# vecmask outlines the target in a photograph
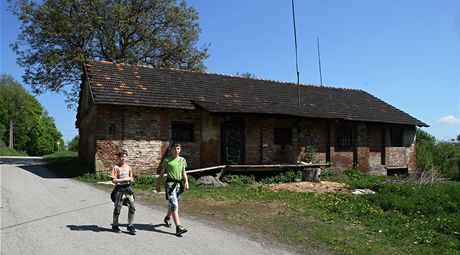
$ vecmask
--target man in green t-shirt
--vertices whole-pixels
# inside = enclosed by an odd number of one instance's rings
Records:
[[[189,185],[187,175],[185,170],[187,166],[187,163],[185,159],[179,155],[181,151],[181,145],[177,143],[173,143],[171,147],[171,151],[170,155],[163,160],[160,165],[160,173],[157,182],[156,189],[158,193],[162,189],[160,187],[165,171],[167,175],[166,181],[165,188],[166,199],[168,200],[168,211],[166,217],[164,218],[164,222],[167,227],[171,227],[172,225],[170,218],[173,217],[174,222],[176,226],[176,235],[180,235],[188,231],[185,227],[183,227],[180,223],[178,212],[179,202],[180,196],[184,190],[189,190]]]

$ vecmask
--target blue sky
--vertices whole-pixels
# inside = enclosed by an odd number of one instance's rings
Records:
[[[299,70],[301,83],[320,84],[316,41],[320,39],[323,85],[364,90],[431,126],[423,129],[441,140],[450,140],[460,134],[460,1],[456,0],[355,0],[295,0]],[[202,31],[199,45],[210,43],[210,56],[205,62],[208,72],[234,75],[238,72],[251,72],[259,78],[292,82],[296,82],[294,43],[291,0],[231,0],[226,1],[200,0],[190,0],[186,3],[197,9],[200,17],[199,21]],[[14,55],[8,45],[15,40],[19,32],[19,23],[13,15],[6,11],[6,4],[2,0],[1,13],[1,73],[9,74],[22,83],[23,69],[16,65]],[[76,112],[67,109],[63,96],[51,93],[36,97],[54,119],[65,140],[69,140],[78,133],[74,125]]]

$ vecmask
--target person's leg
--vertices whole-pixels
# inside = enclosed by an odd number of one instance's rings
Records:
[[[176,226],[181,225],[180,223],[179,214],[178,216],[178,211],[172,211],[172,215],[174,222]]]
[[[170,197],[170,208],[171,214],[174,220],[176,227],[176,235],[180,235],[188,231],[187,229],[180,224],[179,213],[178,215],[179,205],[179,200],[181,192],[180,192],[178,188],[176,188],[172,193]]]
[[[178,202],[176,188],[172,188],[172,189],[168,198],[168,211],[167,216],[172,217],[176,226],[181,224],[178,216]]]
[[[168,211],[166,215],[167,218],[170,218],[172,214],[172,212],[169,208]]]
[[[133,195],[128,195],[129,202],[128,219],[128,225],[132,225],[134,221],[135,211],[135,204],[134,200]]]
[[[119,225],[119,217],[121,209],[122,206],[116,204],[114,208],[113,214],[113,218],[112,229],[114,232],[120,232]]]
[[[135,235],[136,233],[136,231],[133,225],[135,212],[135,204],[133,195],[128,195],[127,198],[129,201],[128,218],[128,225],[127,230],[130,234]]]

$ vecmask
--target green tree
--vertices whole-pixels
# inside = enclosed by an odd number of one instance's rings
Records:
[[[67,149],[70,151],[76,151],[77,153],[79,146],[78,148],[79,144],[79,135],[76,135],[73,139],[69,141],[67,145]]]
[[[460,154],[460,148],[454,144],[448,142],[440,141],[436,141],[435,137],[420,129],[417,129],[416,152],[416,157],[417,167],[422,170],[428,170],[435,169],[439,171],[443,176],[448,177],[455,177],[460,174],[459,170]]]
[[[1,101],[0,104],[0,143],[3,143],[4,145],[4,140],[6,129],[5,123],[6,122],[2,121],[6,119],[6,110],[5,106]]]
[[[238,71],[235,75],[240,77],[247,78],[255,78],[257,77],[253,74],[249,72],[245,72],[239,73]]]
[[[0,114],[0,124],[9,130],[9,123],[13,119],[14,127],[14,149],[25,152],[30,155],[45,155],[62,149],[63,142],[61,133],[57,129],[52,118],[48,114],[37,100],[31,95],[17,82],[11,76],[2,75],[0,78],[0,109],[3,109],[3,114]],[[2,138],[3,141],[8,141],[9,132],[4,132]]]
[[[201,31],[198,22],[198,14],[194,8],[187,6],[185,2],[177,4],[175,0],[48,0],[37,2],[26,0],[18,0],[12,9],[22,23],[21,32],[17,40],[12,46],[17,55],[19,65],[25,68],[24,82],[31,85],[34,93],[43,93],[47,91],[66,93],[68,106],[74,106],[77,100],[79,89],[79,82],[83,73],[84,61],[89,58],[133,64],[143,63],[156,67],[188,69],[201,71],[205,69],[203,62],[208,56],[208,45],[196,46]]]

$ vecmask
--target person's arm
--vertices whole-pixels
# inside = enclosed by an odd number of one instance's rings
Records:
[[[187,191],[189,188],[189,186],[187,174],[185,170],[185,166],[182,171],[182,175],[184,182],[184,187]]]
[[[129,165],[129,175],[127,176],[131,179],[128,181],[133,182],[134,181],[133,176],[133,172],[131,167]]]
[[[132,180],[131,173],[131,171],[129,176],[119,179],[118,180],[117,176],[119,169],[117,166],[114,166],[111,173],[111,177],[112,181],[114,184],[118,183],[127,182],[125,181],[130,181]]]
[[[117,176],[118,169],[115,165],[112,169],[110,176],[111,179],[114,184],[116,184],[118,179],[116,178]]]
[[[161,184],[164,174],[164,168],[160,166],[160,172],[158,178],[157,177],[156,191],[159,192],[161,191]]]

